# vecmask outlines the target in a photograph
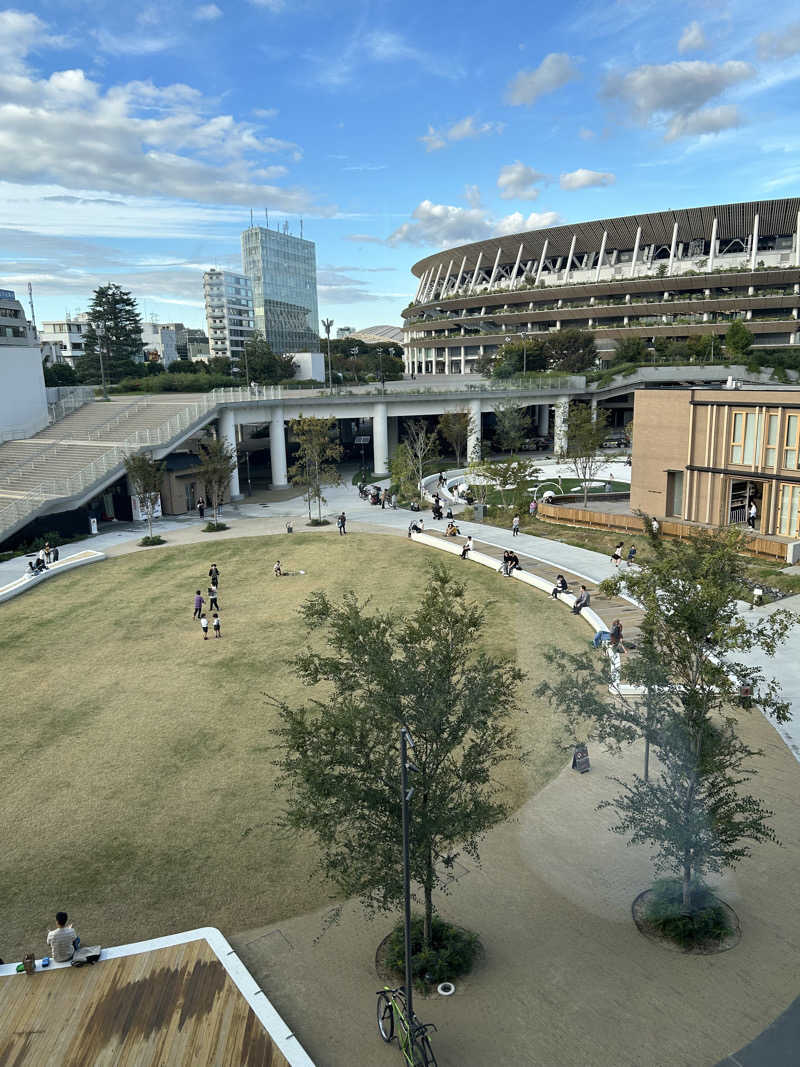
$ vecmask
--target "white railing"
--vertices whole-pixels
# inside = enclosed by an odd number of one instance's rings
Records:
[[[94,399],[94,387],[76,387],[65,397],[48,404],[49,425],[52,425],[62,419],[67,415],[81,408]]]

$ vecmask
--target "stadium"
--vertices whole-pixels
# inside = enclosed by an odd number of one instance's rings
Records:
[[[614,351],[617,340],[637,335],[653,346],[660,338],[683,342],[699,335],[723,336],[734,319],[744,320],[758,347],[781,348],[800,344],[800,197],[657,212],[562,226],[489,239],[438,252],[417,262],[411,270],[419,282],[415,298],[403,312],[406,371],[417,374],[466,374],[474,372],[481,357],[494,354],[510,335],[535,338],[548,332],[574,328],[593,331],[599,353]]]

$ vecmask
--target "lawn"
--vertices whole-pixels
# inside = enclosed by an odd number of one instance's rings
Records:
[[[314,845],[310,840],[282,837],[272,822],[280,805],[271,748],[275,712],[267,697],[300,701],[303,693],[291,670],[292,657],[307,641],[297,608],[310,591],[324,587],[333,597],[353,588],[382,608],[412,606],[425,581],[425,560],[442,556],[398,537],[360,534],[339,538],[334,533],[241,539],[137,552],[57,577],[3,606],[0,642],[6,696],[0,711],[0,779],[3,783],[5,840],[0,862],[3,908],[0,956],[12,960],[28,949],[41,952],[54,912],[64,907],[75,921],[85,942],[115,944],[211,924],[229,934],[316,908],[332,893],[313,873]],[[485,648],[515,656],[531,678],[522,689],[521,741],[530,758],[502,769],[502,786],[515,806],[550,779],[564,762],[552,711],[530,694],[546,671],[542,651],[554,639],[570,650],[585,647],[589,630],[559,605],[521,585],[501,580],[494,572],[443,557],[467,581],[469,594],[486,606]],[[204,642],[192,615],[194,589],[205,588],[211,559],[219,565],[222,640]],[[306,575],[274,579],[271,568],[276,558]]]

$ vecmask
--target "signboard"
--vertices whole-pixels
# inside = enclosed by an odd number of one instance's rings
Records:
[[[586,745],[576,745],[574,749],[572,764],[572,769],[576,769],[581,773],[587,773],[590,769],[590,763],[588,753],[588,749]]]
[[[141,509],[138,497],[134,495],[131,497],[133,521],[147,521],[147,514]],[[162,517],[161,499],[159,494],[155,501],[153,509],[152,518],[154,519]]]
[[[371,436],[356,436],[354,439],[354,444],[359,445],[365,445],[371,442]]]

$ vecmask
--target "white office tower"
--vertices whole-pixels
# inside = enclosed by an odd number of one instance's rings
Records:
[[[0,289],[0,441],[25,438],[33,435],[48,424],[48,408],[39,345],[33,329],[28,323],[23,307],[12,290]]]
[[[234,373],[244,373],[244,345],[254,331],[252,290],[249,279],[245,276],[228,271],[209,269],[203,276],[209,352],[209,358],[225,357],[230,359]]]

